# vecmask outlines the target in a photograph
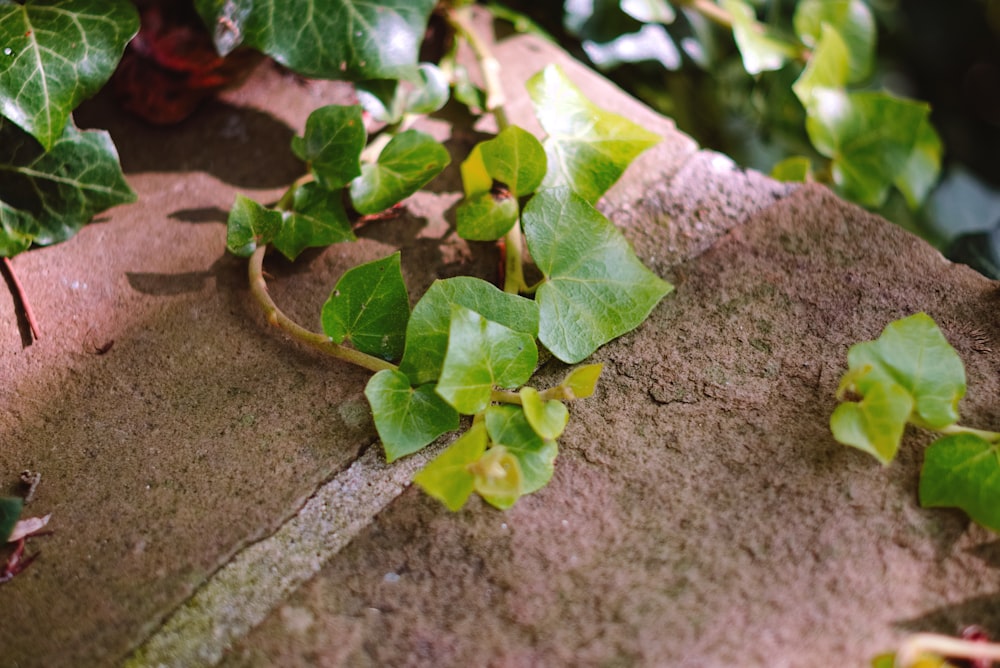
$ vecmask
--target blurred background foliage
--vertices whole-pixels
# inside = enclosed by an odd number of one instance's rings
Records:
[[[504,0],[519,29],[540,29],[631,93],[668,117],[705,147],[731,155],[739,164],[782,178],[827,182],[843,194],[927,239],[951,258],[971,265],[993,278],[1000,278],[1000,36],[1000,0],[674,0]],[[844,118],[829,119],[826,87],[843,91],[840,102],[850,99],[856,120],[867,127],[869,135],[845,128]],[[911,155],[906,168],[876,152],[862,155],[858,145],[874,141]],[[850,174],[887,170],[887,188],[857,187]],[[847,46],[846,61],[829,55],[837,51],[820,24],[829,22]],[[929,127],[921,128],[919,100],[930,104]],[[866,13],[873,23],[866,38]],[[866,47],[871,49],[869,66],[864,63]]]

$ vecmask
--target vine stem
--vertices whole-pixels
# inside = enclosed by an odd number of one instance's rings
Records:
[[[10,280],[14,297],[21,309],[27,322],[31,334],[34,340],[40,340],[40,330],[32,309],[23,287],[17,275],[9,258],[3,257],[3,267]]]
[[[962,434],[968,434],[977,436],[991,443],[995,443],[1000,442],[1000,432],[996,432],[977,429],[956,424],[953,424],[946,427],[934,430],[939,433],[947,435]]]
[[[910,668],[916,665],[923,655],[932,654],[952,658],[958,658],[972,660],[981,660],[1000,661],[1000,644],[960,639],[936,634],[920,633],[908,637],[902,644],[896,654],[895,664],[896,668]]]
[[[263,260],[266,250],[266,245],[261,245],[254,252],[249,261],[249,279],[251,292],[263,310],[268,323],[288,333],[293,339],[338,359],[351,363],[374,372],[385,370],[398,370],[397,366],[389,362],[354,349],[333,342],[328,336],[308,330],[286,316],[276,305],[269,294],[263,271]]]

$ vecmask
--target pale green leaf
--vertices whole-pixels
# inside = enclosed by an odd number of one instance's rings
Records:
[[[484,421],[474,422],[469,430],[436,457],[414,476],[413,481],[428,494],[441,501],[453,512],[460,509],[474,490],[476,478],[470,470],[485,452],[488,442],[488,437]]]
[[[862,0],[802,0],[797,3],[793,22],[797,34],[808,47],[818,47],[825,38],[824,30],[832,29],[842,38],[848,63],[845,83],[852,83],[860,81],[869,75],[874,60],[876,37],[876,26],[874,17],[866,2]]]
[[[793,91],[809,114],[814,114],[815,102],[813,92],[820,89],[840,89],[847,83],[848,71],[848,54],[846,45],[838,33],[828,25],[822,27],[822,36],[807,65],[792,87]]]
[[[488,432],[492,441],[505,447],[507,451],[517,459],[522,476],[521,485],[521,494],[533,493],[549,482],[554,472],[554,462],[558,452],[557,441],[541,438],[531,426],[520,407],[509,405],[491,406],[486,412],[485,419]]]
[[[752,7],[743,0],[721,0],[720,5],[731,15],[733,35],[741,55],[745,70],[752,75],[780,69],[788,59],[796,57],[798,51],[796,45],[779,35],[769,26],[758,21]]]
[[[802,156],[791,156],[780,161],[773,167],[770,176],[774,179],[787,182],[811,182],[813,179],[812,166],[809,158]]]
[[[487,502],[501,510],[511,507],[523,493],[523,475],[517,458],[500,444],[489,449],[475,462],[469,468],[473,475],[473,484],[475,489]]]
[[[548,400],[542,399],[540,393],[534,388],[525,386],[518,392],[522,402],[522,408],[527,421],[538,435],[544,439],[556,440],[562,433],[568,421],[569,415],[567,408],[563,403],[557,400]]]
[[[890,463],[896,456],[906,424],[914,403],[909,393],[902,387],[894,383],[874,385],[860,402],[845,402],[837,406],[830,419],[831,430],[837,442],[857,448],[874,456],[884,465]]]
[[[371,406],[376,429],[383,443],[388,462],[418,451],[444,433],[457,429],[459,425],[459,414],[435,392],[432,383],[412,388],[410,380],[404,373],[393,370],[383,370],[375,374],[366,385],[365,394]]]
[[[572,399],[581,399],[589,397],[594,393],[596,385],[603,368],[603,364],[598,363],[579,366],[571,371],[562,382],[561,385],[568,396],[565,398]]]

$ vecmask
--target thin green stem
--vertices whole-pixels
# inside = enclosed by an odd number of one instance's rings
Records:
[[[445,16],[453,29],[465,39],[475,55],[484,79],[484,87],[486,94],[486,111],[493,114],[500,132],[510,124],[504,108],[506,99],[500,78],[501,65],[492,53],[487,43],[478,33],[472,24],[469,6],[450,9]]]
[[[523,257],[524,251],[523,246],[524,242],[522,233],[519,224],[514,224],[504,237],[505,249],[505,260],[504,291],[509,293],[518,294],[527,288],[523,272]]]
[[[539,392],[539,397],[543,400],[558,400],[571,401],[577,399],[567,388],[562,385],[558,385]],[[493,390],[491,394],[491,401],[495,403],[502,403],[518,405],[524,405],[520,396],[517,392],[502,390]]]
[[[895,663],[896,668],[910,668],[918,664],[921,658],[928,654],[957,659],[996,661],[1000,661],[1000,644],[969,640],[964,640],[947,636],[927,633],[918,633],[907,638],[902,644],[896,654]]]
[[[677,4],[691,9],[697,12],[706,18],[726,28],[731,29],[733,25],[733,18],[731,14],[711,0],[680,0]]]
[[[982,430],[964,426],[958,424],[954,424],[946,427],[934,430],[939,433],[947,435],[962,434],[968,434],[976,436],[990,443],[996,443],[1000,442],[1000,432],[995,432],[986,430]]]
[[[281,329],[294,339],[304,344],[338,359],[351,363],[374,372],[397,369],[396,365],[381,359],[333,342],[328,336],[308,330],[288,318],[276,305],[269,294],[263,272],[263,260],[267,245],[262,245],[255,250],[249,261],[249,277],[251,293],[260,305],[268,322],[272,325]]]

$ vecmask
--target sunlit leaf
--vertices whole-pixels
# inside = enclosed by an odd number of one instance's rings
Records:
[[[803,156],[791,156],[777,163],[772,169],[770,176],[774,179],[787,182],[809,182],[813,180],[812,167],[810,159]]]
[[[100,89],[114,71],[126,45],[139,29],[138,15],[132,3],[125,0],[33,0],[26,3],[0,2],[0,113],[36,138],[46,150],[51,150],[66,128],[73,109]]]
[[[494,386],[505,388],[517,387],[528,380],[534,371],[539,356],[533,335],[514,330],[485,318],[476,312],[457,304],[452,306],[447,349],[436,391],[460,413],[470,415],[480,412],[489,404]]]
[[[854,83],[866,78],[871,70],[874,58],[876,35],[875,19],[867,3],[862,0],[802,0],[796,4],[794,23],[795,30],[799,37],[808,47],[816,47],[822,43],[824,30],[835,30],[844,43],[848,64],[845,83]]]
[[[329,190],[340,189],[361,174],[360,155],[368,138],[362,118],[361,107],[357,105],[346,106],[328,105],[314,110],[307,119],[304,137],[293,139],[293,150],[303,160],[309,163],[312,171],[319,183]]]
[[[521,494],[527,494],[536,491],[549,482],[554,470],[554,462],[558,452],[556,441],[541,438],[530,425],[522,409],[518,406],[500,405],[487,408],[485,422],[491,439],[494,443],[503,445],[518,461],[522,477]]]
[[[290,209],[281,212],[282,220],[280,229],[273,239],[273,246],[289,259],[294,260],[306,247],[321,247],[344,241],[352,241],[356,239],[343,205],[340,191],[330,191],[313,182],[298,186],[295,190]]]
[[[571,395],[567,398],[576,399],[581,399],[589,397],[595,392],[596,385],[603,368],[603,364],[590,364],[586,365],[582,365],[572,370],[563,381],[560,385]]]
[[[353,267],[340,278],[323,307],[321,316],[323,331],[335,342],[340,343],[347,339],[360,351],[388,360],[398,359],[402,355],[404,343],[404,334],[409,315],[409,300],[400,267],[400,252],[388,257]]]
[[[468,197],[477,194],[490,192],[493,186],[493,180],[488,171],[482,153],[482,143],[478,143],[470,152],[466,158],[460,165],[460,172],[462,177],[464,194]]]
[[[516,198],[532,193],[541,183],[547,168],[545,151],[541,144],[533,135],[517,126],[509,126],[494,138],[483,142],[479,146],[486,171],[492,178],[504,184]]]
[[[938,180],[941,168],[942,148],[941,139],[933,127],[928,116],[924,121],[917,134],[916,143],[904,168],[895,179],[895,184],[902,193],[911,209],[918,209]]]
[[[750,74],[755,75],[765,71],[779,70],[789,58],[794,58],[798,51],[795,45],[779,35],[769,26],[758,21],[752,7],[743,0],[721,0],[720,4],[732,17],[733,35],[742,58],[745,70]]]
[[[388,462],[418,451],[444,433],[457,429],[459,425],[459,414],[435,392],[432,383],[412,388],[410,380],[404,373],[393,370],[383,370],[375,374],[366,385],[365,394],[371,406],[375,425],[384,446]]]
[[[489,449],[475,462],[469,468],[473,475],[473,484],[475,489],[487,502],[501,510],[511,507],[523,493],[523,478],[518,458],[512,454],[501,444]]]
[[[263,206],[255,201],[238,193],[229,214],[227,224],[227,249],[237,256],[250,257],[258,246],[270,243],[279,232],[282,224],[282,214]]]
[[[548,400],[542,399],[539,392],[534,388],[525,386],[518,392],[522,402],[522,408],[527,421],[538,435],[544,439],[556,440],[562,433],[568,421],[569,415],[567,408],[563,403],[557,400]]]
[[[921,505],[925,507],[956,507],[962,509],[976,522],[994,531],[1000,531],[1000,453],[997,446],[973,434],[955,434],[940,439],[926,449],[920,480],[919,494]]]
[[[505,235],[517,221],[519,212],[517,199],[505,194],[496,195],[488,191],[474,194],[463,199],[456,208],[456,230],[459,236],[465,239],[480,241],[490,241],[498,239]]]
[[[451,162],[447,149],[427,134],[414,130],[408,130],[393,137],[380,154],[376,163],[362,165],[362,174],[351,182],[350,193],[354,207],[362,214],[374,214],[393,206],[418,190],[443,170]]]
[[[354,80],[394,78],[405,68],[416,64],[418,53],[435,0],[387,0],[376,3],[363,0],[208,0],[195,0],[195,6],[207,24],[215,27],[214,36],[217,49],[224,56],[241,44],[263,52],[282,64],[305,76]]]
[[[470,470],[472,464],[480,459],[487,447],[488,437],[484,421],[474,423],[468,431],[436,457],[414,476],[413,481],[427,493],[441,501],[453,512],[460,509],[474,490],[475,477]]]
[[[822,30],[822,37],[812,55],[807,66],[791,88],[808,113],[813,113],[815,102],[813,94],[814,90],[842,88],[847,82],[849,64],[847,47],[837,31],[825,24]]]
[[[603,110],[590,102],[557,66],[551,65],[529,79],[527,87],[540,123],[548,134],[544,144],[548,162],[548,171],[542,185],[549,187],[568,186],[589,202],[596,202],[618,179],[630,163],[643,151],[659,142],[661,138],[622,116]]]
[[[639,21],[644,22],[657,22],[667,24],[672,23],[675,19],[676,15],[672,6],[665,0],[621,0],[620,5],[622,11]]]
[[[480,279],[460,276],[444,280],[435,281],[414,307],[406,331],[406,345],[400,369],[418,385],[438,379],[440,374],[448,343],[452,306],[456,304],[476,312],[485,318],[515,331],[537,336],[539,324],[539,306],[533,301],[513,294],[507,293]]]
[[[546,279],[535,294],[540,310],[539,339],[554,355],[564,362],[575,363],[587,357],[600,346],[633,329],[643,322],[662,297],[672,290],[672,286],[655,275],[640,262],[623,236],[603,215],[579,196],[565,188],[540,190],[526,206],[521,218],[531,254]]]
[[[846,402],[838,405],[831,416],[830,425],[832,433],[838,442],[857,448],[874,456],[884,465],[890,463],[896,456],[908,418],[914,405],[913,398],[902,386],[891,383],[872,386],[860,402]]]

